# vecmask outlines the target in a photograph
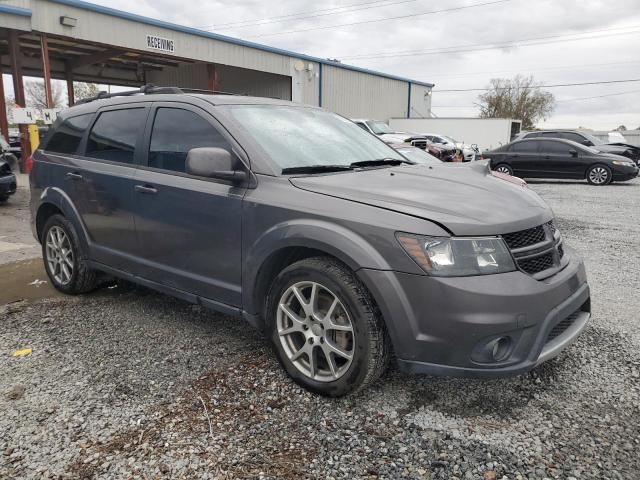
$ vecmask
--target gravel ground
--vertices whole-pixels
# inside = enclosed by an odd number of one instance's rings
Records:
[[[531,185],[554,207],[564,238],[586,258],[593,295],[594,319],[579,341],[558,358],[523,376],[495,381],[477,381],[404,375],[392,369],[380,383],[362,393],[334,401],[308,394],[290,382],[276,362],[266,342],[243,323],[140,288],[122,284],[88,295],[0,305],[0,478],[327,478],[540,479],[544,478],[635,479],[640,478],[640,339],[637,331],[639,302],[635,291],[640,282],[640,178],[630,183],[597,188],[581,183],[535,183]],[[31,357],[13,358],[14,349],[33,347]]]

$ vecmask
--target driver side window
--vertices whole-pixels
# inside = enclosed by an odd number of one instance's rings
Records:
[[[148,155],[148,167],[184,173],[186,172],[185,163],[189,150],[201,147],[216,147],[231,151],[231,147],[221,134],[207,121],[199,115],[187,110],[176,108],[163,108],[156,109]]]

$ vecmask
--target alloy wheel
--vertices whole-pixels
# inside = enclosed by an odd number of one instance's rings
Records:
[[[501,165],[496,168],[496,170],[497,172],[509,175],[511,175],[511,171],[508,167],[504,165]]]
[[[346,309],[337,296],[326,287],[316,282],[304,281],[290,286],[281,297],[277,310],[277,330],[279,339],[284,352],[293,365],[308,378],[322,382],[329,382],[337,380],[347,372],[352,362],[355,351],[355,339],[353,325]]]
[[[607,170],[603,167],[598,166],[591,169],[589,173],[589,178],[593,184],[600,185],[605,184],[608,180],[609,174]]]
[[[74,267],[74,258],[69,237],[61,227],[57,226],[53,226],[48,230],[46,241],[46,260],[52,276],[58,284],[63,285],[70,283],[73,275]]]

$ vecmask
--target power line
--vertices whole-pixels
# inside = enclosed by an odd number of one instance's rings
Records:
[[[532,69],[529,67],[524,67],[518,70],[489,71],[454,74],[446,75],[448,74],[430,74],[430,77],[435,78],[448,78],[461,77],[476,76],[490,74],[515,73],[520,73],[524,70],[534,72],[564,70],[570,70],[578,68],[589,67],[612,66],[619,65],[640,64],[640,61],[630,61],[626,62],[615,62],[605,63],[583,64],[579,64]]]
[[[556,103],[561,103],[574,101],[578,101],[594,99],[631,94],[640,93],[640,89],[634,90],[614,93],[595,96],[576,98],[565,99],[557,100]]]
[[[554,84],[546,85],[537,85],[516,87],[523,89],[546,88],[551,88],[575,86],[597,85],[623,83],[640,82],[640,78],[638,79],[612,80],[608,81],[587,82],[575,83]],[[437,93],[469,92],[476,91],[488,91],[492,88],[473,88],[469,89],[459,89],[437,90]],[[503,90],[511,87],[498,87]]]
[[[580,101],[594,99],[616,96],[626,95],[631,94],[640,93],[640,89],[636,90],[633,90],[608,94],[594,96],[574,98],[565,99],[557,100],[556,103],[560,103],[576,101]],[[432,105],[431,108],[459,108],[464,109],[475,108],[479,107],[479,105]]]
[[[278,32],[253,36],[252,38],[273,36],[296,33],[306,32],[310,31],[328,29],[374,23],[407,18],[413,18],[421,16],[456,11],[492,5],[500,4],[510,2],[515,0],[495,0],[493,1],[462,6],[430,11],[399,16],[348,23],[330,25],[326,26],[322,26],[304,29],[285,31]]]
[[[374,59],[393,58],[409,56],[428,55],[450,53],[461,53],[465,52],[487,50],[519,46],[541,45],[551,43],[574,41],[580,41],[588,39],[610,36],[633,34],[639,32],[640,25],[635,25],[631,26],[599,30],[595,30],[568,34],[539,37],[534,37],[504,42],[471,44],[452,46],[423,50],[372,53],[353,56],[339,57],[344,60],[363,59]],[[603,35],[592,36],[588,36],[580,38],[565,38],[573,36],[580,35],[598,34],[603,32]],[[625,32],[611,33],[607,34],[607,32],[616,32],[625,29],[635,29]],[[553,41],[543,42],[537,41],[546,39],[558,39]],[[528,44],[519,44],[519,42],[537,42]]]
[[[330,8],[273,17],[269,17],[258,20],[234,22],[223,24],[218,24],[202,26],[197,28],[222,30],[242,28],[254,26],[268,25],[272,23],[279,23],[333,15],[384,7],[401,4],[410,3],[414,3],[420,0],[400,0],[396,1],[384,0],[373,1],[353,4]]]

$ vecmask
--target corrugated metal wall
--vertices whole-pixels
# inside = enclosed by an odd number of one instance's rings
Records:
[[[322,107],[351,118],[363,117],[384,120],[394,117],[407,116],[408,98],[408,83],[338,68],[324,64],[322,80]]]
[[[411,101],[409,117],[414,118],[430,118],[431,106],[431,88],[419,85],[413,84],[411,86]]]

